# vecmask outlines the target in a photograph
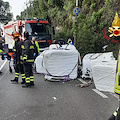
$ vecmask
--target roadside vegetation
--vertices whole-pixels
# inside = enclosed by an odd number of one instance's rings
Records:
[[[52,37],[54,38],[52,39],[63,38],[66,42],[68,38],[71,38],[73,41],[76,36],[76,43],[75,45],[81,54],[81,56],[83,56],[88,53],[95,52],[103,52],[103,46],[108,45],[106,51],[110,51],[114,52],[114,56],[117,57],[118,52],[119,48],[119,43],[113,43],[109,41],[103,37],[103,31],[105,28],[107,32],[110,26],[111,27],[112,27],[112,23],[114,19],[115,15],[116,11],[117,12],[119,17],[120,17],[120,11],[119,7],[120,5],[120,1],[118,0],[79,0],[80,15],[76,16],[72,13],[76,5],[76,0],[35,0],[31,2],[30,1],[28,7],[23,12],[22,11],[20,16],[17,16],[17,19],[23,19],[23,21],[26,17],[31,18],[35,17],[38,18],[43,18],[48,20],[48,21],[52,24],[50,25],[55,27],[56,34]]]

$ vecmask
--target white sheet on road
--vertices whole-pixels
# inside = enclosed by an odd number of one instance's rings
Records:
[[[96,53],[86,54],[83,58],[83,65],[82,74],[82,78],[91,78],[92,79],[93,78],[92,67],[96,64],[98,64],[105,61],[107,62],[111,61],[115,61],[115,59],[113,55],[113,52],[108,52],[104,53]]]
[[[52,78],[59,79],[65,79],[69,74],[69,78],[71,79],[75,79],[77,78],[77,74],[78,62],[78,60],[80,64],[81,62],[80,55],[78,51],[76,50],[75,46],[71,45],[62,45],[62,47],[61,47],[58,45],[54,44],[49,47],[49,48],[50,49],[45,51],[37,57],[35,61],[36,67],[36,71],[39,73],[44,73],[45,75],[45,79],[51,80]]]
[[[92,77],[96,88],[97,89],[101,91],[115,92],[114,91],[114,85],[115,79],[116,67],[117,59],[116,61],[113,55],[113,52],[107,52],[103,53],[93,53],[85,55],[83,59],[83,63],[82,76],[84,78],[91,78],[92,80]]]
[[[101,91],[105,91],[114,93],[114,85],[115,81],[116,71],[117,60],[113,61],[105,62],[101,62],[97,64],[92,67],[93,78],[96,89],[100,90]]]

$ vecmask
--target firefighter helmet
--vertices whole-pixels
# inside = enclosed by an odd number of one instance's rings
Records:
[[[19,33],[18,32],[14,32],[13,31],[12,36],[16,38],[17,37],[19,37]]]

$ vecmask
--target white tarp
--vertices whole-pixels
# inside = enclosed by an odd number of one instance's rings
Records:
[[[103,91],[112,92],[113,94],[114,90],[114,85],[116,73],[116,70],[117,60],[112,61],[102,62],[101,62],[97,64],[92,67],[93,78],[96,89],[101,90],[99,91]]]
[[[82,76],[84,78],[91,78],[92,80],[92,77],[96,88],[97,89],[101,91],[115,92],[114,91],[114,85],[115,79],[116,69],[117,59],[116,61],[113,55],[113,52],[107,52],[105,53],[94,53],[85,55],[83,59],[83,66],[82,73],[83,71]]]
[[[35,61],[36,67],[36,71],[39,73],[44,73],[45,75],[45,79],[51,80],[52,78],[59,79],[66,79],[64,78],[69,77],[69,79],[75,79],[77,78],[77,74],[78,62],[78,60],[80,64],[81,62],[80,55],[78,51],[76,50],[75,46],[71,45],[62,45],[62,46],[61,48],[58,44],[56,45],[57,44],[53,44],[48,48],[50,49],[45,51],[37,57]]]
[[[91,78],[91,80],[93,76],[92,72],[92,68],[94,65],[99,63],[100,62],[109,61],[107,62],[112,61],[116,60],[115,59],[113,55],[113,52],[108,52],[104,53],[96,53],[86,54],[83,59],[83,63],[82,74],[82,78]]]

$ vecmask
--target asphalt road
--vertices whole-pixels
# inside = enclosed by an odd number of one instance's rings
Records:
[[[20,84],[13,84],[9,81],[14,78],[14,70],[12,74],[9,72],[8,61],[2,69],[2,73],[3,72],[0,76],[0,120],[107,120],[116,109],[118,106],[118,101],[115,94],[110,93],[106,92],[101,92],[109,98],[104,98],[92,90],[95,89],[94,83],[88,87],[80,88],[82,87],[80,87],[75,86],[81,82],[77,80],[76,80],[64,82],[55,82],[45,81],[44,79],[44,75],[40,74],[34,74],[35,81],[35,85],[34,87],[26,88],[22,88],[21,82],[21,78],[20,76],[19,83]],[[0,66],[5,62],[0,59]]]

